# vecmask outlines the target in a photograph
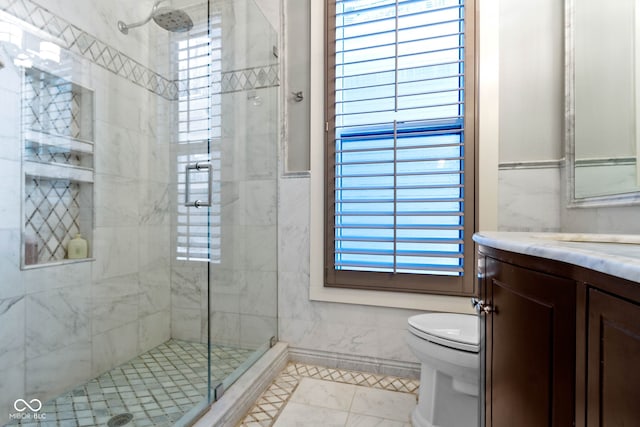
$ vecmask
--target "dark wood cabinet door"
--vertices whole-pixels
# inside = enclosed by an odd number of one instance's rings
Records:
[[[485,417],[486,427],[543,427],[547,426],[572,427],[574,412],[575,349],[575,310],[576,282],[505,263],[487,257],[484,267],[484,276],[481,283],[485,288],[482,293],[483,297],[494,309],[485,319],[486,348]]]
[[[596,290],[592,288],[589,292],[588,340],[587,363],[587,427],[617,427],[640,426],[640,394],[637,389],[640,381],[640,305]]]

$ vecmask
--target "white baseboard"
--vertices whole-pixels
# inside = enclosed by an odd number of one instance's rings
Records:
[[[295,362],[317,365],[331,368],[352,370],[383,375],[387,375],[415,379],[420,378],[420,364],[417,362],[406,362],[355,355],[346,354],[293,347],[289,347],[288,351],[290,359]]]

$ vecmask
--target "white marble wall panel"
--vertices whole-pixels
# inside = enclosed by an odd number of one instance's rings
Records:
[[[243,347],[240,337],[240,325],[241,315],[238,313],[230,313],[217,311],[210,314],[210,336],[211,342],[218,345],[222,345],[238,347]]]
[[[2,228],[19,228],[21,221],[21,206],[19,201],[21,200],[21,166],[19,161],[0,159],[0,181],[2,184],[0,187],[0,218],[2,218]]]
[[[54,268],[36,268],[23,271],[22,276],[26,292],[30,294],[51,291],[56,289],[76,287],[90,287],[91,281],[92,263],[85,262],[74,263],[58,266]]]
[[[136,273],[139,267],[138,258],[138,227],[99,227],[95,229],[94,238],[94,256],[96,260],[93,265],[93,280],[100,280],[123,275]]]
[[[95,154],[94,159],[96,172],[100,174],[116,175],[121,177],[133,179],[139,177],[139,168],[138,164],[141,158],[141,151],[140,142],[144,134],[138,130],[133,130],[118,126],[104,121],[98,118],[95,123]]]
[[[19,229],[8,229],[0,228],[0,272],[2,275],[2,280],[0,280],[0,299],[4,299],[24,295],[25,289],[23,278],[20,269],[20,233]]]
[[[26,374],[25,393],[31,398],[37,398],[44,401],[56,396],[74,386],[85,382],[92,377],[91,364],[92,357],[91,342],[87,341],[72,344],[49,352],[41,356],[26,361]],[[34,345],[30,342],[29,346]]]
[[[139,205],[139,224],[144,225],[155,225],[170,224],[171,219],[169,197],[170,197],[169,184],[161,182],[151,181],[141,181],[139,187],[139,193],[137,196],[137,201]]]
[[[12,367],[24,361],[25,357],[25,319],[26,315],[25,310],[26,305],[24,296],[18,296],[10,298],[0,299],[0,325],[4,325],[0,329],[0,360],[0,372],[6,372]]]
[[[26,343],[27,341],[26,354],[27,360],[48,354],[59,349],[72,344],[81,343],[85,344],[90,342],[91,332],[90,286],[74,286],[31,294],[26,297]]]
[[[277,267],[277,230],[275,226],[246,226],[246,246],[244,264],[247,270],[254,271],[275,271]]]
[[[269,343],[270,338],[274,336],[277,328],[277,320],[273,315],[261,316],[245,314],[240,314],[240,340],[239,344],[242,348],[251,349],[255,349]]]
[[[246,271],[245,276],[246,282],[242,290],[239,308],[239,312],[243,314],[250,314],[260,316],[274,316],[277,311],[277,272],[273,271],[261,272],[263,271]]]
[[[204,319],[199,309],[189,308],[177,308],[172,305],[171,310],[171,337],[175,339],[198,342],[205,342],[206,338],[206,328],[203,328],[203,324],[205,327],[206,316]]]
[[[6,367],[2,367],[2,375],[0,375],[0,419],[5,420],[9,420],[9,414],[15,412],[13,405],[16,399],[21,398],[26,395],[25,390],[25,370],[24,359],[22,359],[15,365]]]
[[[134,358],[139,353],[138,344],[138,321],[133,321],[100,334],[94,335],[92,339],[92,352],[93,354],[91,370],[93,375],[98,375],[116,366]]]
[[[92,321],[92,333],[94,336],[122,326],[137,320],[139,315],[139,296],[140,294],[138,274],[130,274],[92,283],[91,305]]]
[[[515,168],[503,169],[499,170],[498,209],[498,224],[499,230],[506,231],[560,231],[560,203],[561,199],[560,188],[560,171],[558,167],[550,167],[548,168]]]
[[[246,200],[244,217],[247,225],[268,226],[272,226],[276,225],[277,217],[277,205],[276,180],[261,180],[259,181],[248,181],[244,183],[244,194],[243,199]]]
[[[278,215],[279,266],[278,271],[278,329],[280,340],[287,342],[294,349],[322,353],[329,352],[339,359],[343,357],[354,358],[374,358],[384,361],[415,363],[417,361],[404,341],[407,318],[420,312],[413,310],[311,301],[309,297],[309,257],[308,253],[309,231],[309,177],[301,178],[284,178],[280,180]],[[305,242],[307,249],[302,249],[300,241]]]
[[[130,227],[138,225],[139,221],[139,211],[143,204],[141,202],[139,198],[139,188],[141,184],[137,178],[129,178],[112,175],[108,175],[97,173],[95,177],[95,183],[94,187],[95,193],[94,201],[96,227]]]
[[[168,307],[166,310],[154,313],[140,318],[138,327],[139,353],[145,352],[167,341],[171,338],[171,314]]]

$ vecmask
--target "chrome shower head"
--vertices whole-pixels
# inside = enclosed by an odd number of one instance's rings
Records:
[[[131,24],[127,24],[122,21],[118,21],[117,25],[119,30],[124,34],[128,34],[129,29],[141,26],[147,23],[152,19],[162,28],[171,32],[185,32],[190,30],[194,25],[192,20],[187,13],[183,11],[166,7],[158,8],[159,4],[164,0],[159,0],[154,5],[150,14],[145,20]]]
[[[194,25],[192,20],[187,13],[181,10],[166,8],[159,8],[153,15],[153,20],[161,27],[171,32],[185,32],[190,30]]]

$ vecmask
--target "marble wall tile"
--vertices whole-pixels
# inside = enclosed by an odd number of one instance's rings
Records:
[[[28,344],[26,348],[27,361],[49,354],[67,346],[78,343],[85,345],[90,342],[91,328],[90,286],[75,286],[31,294],[26,297],[26,340]]]
[[[242,188],[244,183],[241,181],[223,181],[221,184],[221,221],[225,226],[238,225],[242,225],[246,224],[245,218],[247,199],[243,196],[244,192]]]
[[[245,314],[240,314],[240,339],[239,346],[242,348],[254,349],[264,345],[269,342],[270,338],[277,335],[277,318],[274,316],[260,316]]]
[[[140,296],[139,277],[137,273],[129,275],[116,277],[93,283],[91,298],[92,334],[94,335],[106,332],[137,320],[139,316],[139,300]]]
[[[95,153],[94,160],[96,173],[101,174],[115,175],[120,177],[133,179],[140,177],[139,163],[142,159],[140,143],[144,136],[141,131],[125,128],[112,123],[105,122],[103,118],[98,116],[95,121]]]
[[[92,375],[96,376],[116,366],[134,358],[138,353],[138,322],[134,321],[100,334],[92,336],[92,354],[93,356],[91,365]]]
[[[291,322],[295,319],[304,319],[314,321],[320,321],[320,313],[316,310],[310,310],[311,303],[309,299],[309,273],[278,271],[278,315],[282,329],[283,319],[287,319],[286,322]]]
[[[277,296],[278,292],[277,275],[276,271],[268,272],[245,271],[246,282],[242,290],[240,302],[240,313],[271,317],[276,317],[277,313]]]
[[[56,289],[72,287],[90,287],[91,281],[93,262],[80,262],[78,263],[73,263],[51,267],[38,268],[26,270],[22,272],[22,278],[26,292],[30,294],[49,291]]]
[[[26,374],[25,393],[31,398],[37,398],[44,401],[56,396],[63,392],[68,390],[92,377],[91,364],[91,343],[87,340],[50,351],[43,355],[33,359],[28,359],[26,363]]]
[[[139,223],[142,225],[166,225],[170,224],[171,218],[170,213],[170,193],[169,184],[163,182],[149,181],[141,181],[139,186],[138,203],[140,204],[139,213]]]
[[[498,229],[504,231],[560,231],[560,172],[558,167],[554,168],[503,169],[499,170]]]
[[[94,200],[94,204],[96,227],[114,227],[133,226],[138,225],[140,208],[143,206],[139,197],[139,189],[141,184],[139,180],[135,178],[127,178],[114,175],[96,174],[95,179],[94,192],[95,196]]]
[[[265,226],[261,227],[251,226],[246,226],[246,246],[244,264],[247,270],[258,271],[277,271],[277,230],[275,226]]]
[[[201,339],[204,332],[206,335],[206,317],[204,320],[199,308],[195,309],[191,308],[177,308],[172,305],[171,310],[171,338],[182,340],[198,342],[203,342],[207,341]]]
[[[280,29],[280,2],[276,0],[256,0],[255,2],[258,7],[269,23],[273,29]]]
[[[276,225],[277,217],[277,191],[276,186],[277,184],[275,180],[267,180],[265,181],[248,181],[244,183],[244,193],[243,197],[245,200],[245,215],[247,225],[270,226]]]
[[[96,259],[93,266],[93,280],[100,280],[135,273],[139,270],[138,249],[138,227],[96,227],[94,234],[94,256]]]
[[[240,314],[236,313],[213,312],[210,316],[210,337],[212,344],[232,346],[240,346],[241,342],[240,337]]]
[[[247,138],[246,147],[246,179],[251,180],[255,180],[276,179],[277,175],[277,155],[278,149],[277,138],[277,134],[259,134],[257,135],[251,135]]]
[[[171,306],[176,308],[200,310],[201,300],[206,299],[207,285],[207,268],[206,263],[200,262],[175,262],[172,267],[171,276]]]
[[[283,272],[302,272],[308,274],[309,270],[309,188],[307,179],[281,179],[279,183],[278,238],[278,271]]]
[[[5,420],[9,420],[9,413],[15,413],[13,405],[16,399],[21,398],[27,399],[27,395],[25,392],[25,368],[24,359],[17,364],[17,365],[2,367],[2,375],[0,375],[0,419]],[[28,399],[33,398],[28,395]]]
[[[247,227],[240,225],[235,225],[223,224],[222,228],[221,247],[221,260],[220,267],[227,269],[242,270],[246,268],[246,254],[249,243],[246,237]]]
[[[9,367],[16,366],[24,362],[25,356],[25,296],[18,296],[13,298],[0,299],[0,344],[0,372],[7,372]]]
[[[140,318],[138,325],[138,352],[141,353],[145,352],[167,341],[171,338],[171,315],[170,310],[168,307],[166,310],[151,314]]]
[[[25,291],[25,287],[22,274],[20,270],[21,248],[20,233],[19,229],[8,229],[0,228],[0,271],[2,275],[2,280],[0,280],[0,299],[14,297],[23,295]]]
[[[21,166],[19,161],[0,159],[0,182],[2,182],[2,186],[0,186],[0,218],[2,218],[2,228],[20,228],[21,224],[21,199],[22,201],[21,190],[22,186],[21,179]]]
[[[210,285],[210,290],[212,295],[226,294],[227,295],[241,295],[246,285],[246,273],[244,270],[236,269],[227,269],[223,268],[219,265],[211,264]],[[239,309],[239,305],[235,305],[233,309]],[[213,297],[211,303],[215,304]],[[222,305],[218,308],[225,309]]]
[[[145,316],[168,311],[171,303],[171,293],[169,279],[168,279],[170,271],[160,271],[157,278],[152,273],[140,274],[140,288],[138,312],[140,316]]]
[[[95,86],[95,117],[106,123],[113,124],[123,128],[135,131],[141,131],[145,130],[146,125],[144,125],[147,115],[146,98],[146,90],[129,81],[107,71],[103,71]]]

